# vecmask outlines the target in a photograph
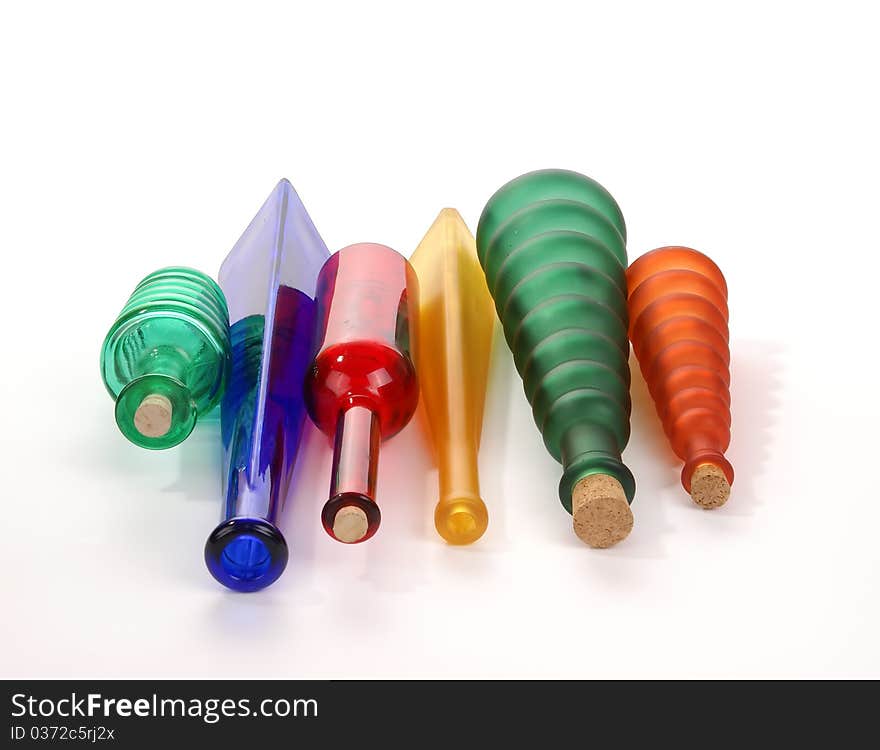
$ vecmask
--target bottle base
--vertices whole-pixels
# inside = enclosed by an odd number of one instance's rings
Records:
[[[234,518],[224,522],[213,531],[205,544],[205,562],[213,577],[224,586],[239,592],[250,592],[260,590],[274,583],[284,571],[288,560],[288,547],[283,535],[275,526],[261,519]]]
[[[452,499],[441,500],[436,507],[434,516],[436,532],[448,543],[454,545],[468,545],[478,540],[484,533],[488,525],[488,513],[484,503],[479,497],[460,497]]]
[[[372,537],[378,529],[381,521],[381,515],[378,505],[366,496],[355,492],[344,492],[336,495],[327,502],[322,511],[322,524],[329,535],[338,541],[347,544],[355,544],[363,542]]]

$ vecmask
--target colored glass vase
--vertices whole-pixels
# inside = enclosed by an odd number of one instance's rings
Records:
[[[419,326],[420,344],[417,348],[417,365],[421,392],[439,471],[440,497],[435,510],[435,525],[439,534],[450,544],[468,544],[481,537],[488,525],[488,512],[480,493],[477,459],[481,434],[494,320],[493,306],[476,253],[475,241],[458,212],[448,208],[442,211],[412,256],[412,263],[419,278]]]
[[[408,423],[418,404],[418,387],[411,353],[418,301],[416,274],[406,259],[392,249],[378,244],[364,243],[346,247],[330,257],[319,274],[317,287],[319,348],[307,379],[306,398],[311,419],[333,442],[333,463],[329,499],[322,510],[322,522],[329,535],[344,543],[359,543],[371,537],[379,527],[381,515],[376,499],[376,482],[380,441],[392,437]]]
[[[574,532],[591,547],[608,547],[628,536],[634,520],[629,506],[636,490],[633,476],[620,457],[629,437],[630,404],[627,330],[625,221],[615,200],[598,182],[577,173],[563,170],[545,170],[526,174],[506,184],[488,201],[478,224],[477,247],[482,267],[527,397],[549,453],[564,466],[558,492],[564,508],[573,515]]]
[[[629,288],[630,332],[633,348],[673,450],[685,462],[681,476],[682,485],[697,504],[705,508],[719,507],[727,501],[734,476],[733,467],[724,455],[730,441],[730,394],[728,310],[726,281],[716,264],[704,254],[686,247],[672,246],[653,250],[636,260],[627,271]]]
[[[130,441],[144,448],[163,449],[177,445],[191,433],[199,416],[213,409],[221,398],[230,343],[227,306],[223,293],[214,281],[200,271],[182,267],[170,267],[152,273],[139,283],[105,338],[101,354],[101,373],[107,390],[116,402],[115,417],[120,430]]]
[[[306,411],[302,394],[303,382],[314,353],[315,289],[318,271],[330,254],[289,181],[281,180],[229,254],[219,272],[220,284],[228,299],[231,318],[231,364],[227,388],[221,404],[221,429],[224,453],[221,521],[204,545],[207,568],[219,582],[237,591],[254,591],[272,584],[282,573],[289,559],[288,544],[277,524],[291,484]]]

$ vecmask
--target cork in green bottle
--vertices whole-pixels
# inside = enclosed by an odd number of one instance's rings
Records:
[[[573,515],[574,532],[591,547],[609,547],[629,535],[633,522],[630,506],[636,488],[632,474],[620,458],[629,438],[630,396],[628,325],[625,270],[627,265],[625,220],[615,200],[599,183],[578,173],[561,170],[542,170],[517,177],[495,193],[482,212],[477,231],[478,253],[508,344],[548,452],[564,466],[558,492],[564,508]]]
[[[229,318],[225,297],[216,282],[202,272],[182,267],[170,267],[152,273],[139,283],[105,338],[101,354],[101,374],[108,391],[116,403],[115,419],[123,435],[138,446],[151,449],[169,448],[182,442],[191,432],[198,418],[216,406],[222,395],[230,349]]]

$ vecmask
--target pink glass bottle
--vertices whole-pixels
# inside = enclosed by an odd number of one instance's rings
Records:
[[[390,248],[380,244],[362,243],[347,247],[330,257],[319,274],[317,288],[319,348],[305,383],[306,404],[313,422],[333,440],[334,452],[329,498],[322,511],[322,524],[331,537],[345,543],[358,543],[371,537],[378,528],[381,516],[375,493],[380,442],[396,434],[409,422],[418,404],[418,389],[411,351],[415,335],[417,300],[417,278],[407,259]]]

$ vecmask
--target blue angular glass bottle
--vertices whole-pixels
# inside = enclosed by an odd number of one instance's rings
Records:
[[[211,573],[220,582],[236,591],[256,591],[271,584],[282,574],[288,559],[287,543],[277,524],[292,478],[306,411],[302,395],[303,381],[314,353],[316,275],[330,254],[289,181],[281,180],[220,267],[219,281],[229,304],[232,348],[227,386],[221,405],[221,428],[224,452],[222,521],[207,539],[204,558]]]

